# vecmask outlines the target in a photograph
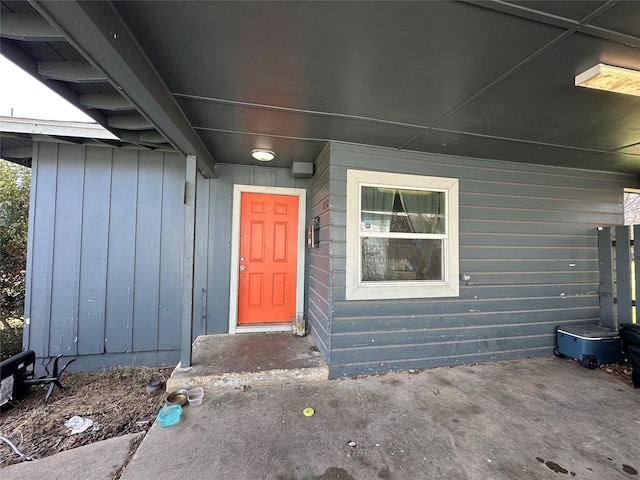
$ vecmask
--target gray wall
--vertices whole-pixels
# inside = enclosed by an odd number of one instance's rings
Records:
[[[233,189],[234,184],[309,189],[310,179],[292,178],[289,169],[225,164],[218,164],[215,169],[216,179],[206,179],[198,176],[196,210],[196,230],[194,292],[194,320],[193,337],[203,334],[219,334],[228,332],[228,321],[230,286],[231,236]]]
[[[551,353],[556,325],[598,321],[598,268],[596,226],[622,223],[622,187],[638,187],[631,176],[464,158],[402,152],[386,149],[330,144],[317,160],[314,179],[293,179],[288,169],[218,164],[216,180],[198,179],[193,335],[226,333],[228,326],[232,196],[234,184],[307,188],[308,218],[320,216],[320,248],[307,250],[306,308],[313,337],[330,364],[330,375],[336,376],[546,355]],[[25,347],[35,350],[38,356],[81,356],[75,367],[89,370],[112,365],[168,365],[179,360],[184,210],[184,159],[177,154],[36,142],[34,155],[27,277]],[[460,178],[460,272],[470,274],[473,282],[461,285],[460,298],[363,301],[345,301],[346,170],[350,168]]]
[[[598,322],[598,267],[596,226],[622,224],[622,188],[637,186],[632,176],[503,162],[403,152],[387,149],[332,144],[329,163],[323,156],[318,164],[318,177],[313,181],[316,206],[328,197],[331,205],[329,243],[330,263],[323,254],[311,262],[310,271],[317,272],[318,288],[310,291],[309,303],[317,317],[318,336],[329,350],[330,375],[335,376],[549,355],[554,345],[555,326],[583,322]],[[345,301],[345,262],[346,172],[348,168],[460,178],[460,272],[471,274],[471,282],[461,284],[459,298],[359,301]],[[319,273],[329,265],[328,280]]]
[[[335,243],[330,241],[331,232],[330,207],[331,200],[329,175],[329,147],[327,146],[315,162],[315,171],[311,185],[312,193],[310,201],[310,218],[320,217],[319,246],[309,250],[308,281],[308,303],[307,314],[311,333],[318,348],[329,364],[331,362],[331,328],[330,323],[331,315],[330,308],[332,296],[331,275],[330,277],[332,253],[331,248]]]
[[[39,357],[80,356],[73,368],[92,369],[116,365],[172,365],[179,360],[184,210],[183,200],[185,175],[184,160],[180,155],[134,150],[47,143],[36,143],[34,149],[30,214],[25,315],[29,322],[25,329],[24,347],[34,350]]]
[[[34,148],[25,316],[29,322],[25,329],[24,347],[34,350],[38,357],[78,356],[74,369],[93,370],[116,365],[175,365],[179,360],[182,296],[185,161],[180,155],[136,150],[48,143],[36,143]],[[193,336],[228,332],[232,198],[234,184],[303,188],[309,191],[310,179],[291,178],[289,169],[219,164],[216,168],[217,179],[207,180],[198,175],[196,210],[196,238]]]

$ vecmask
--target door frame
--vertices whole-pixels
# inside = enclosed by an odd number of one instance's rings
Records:
[[[228,334],[261,332],[290,331],[290,323],[275,324],[260,326],[238,326],[238,303],[239,269],[240,221],[240,210],[242,193],[253,193],[294,196],[298,197],[298,225],[297,250],[296,312],[302,312],[304,308],[304,280],[306,249],[305,250],[306,189],[244,185],[234,184],[232,215],[231,244],[230,291],[229,302],[229,321]]]

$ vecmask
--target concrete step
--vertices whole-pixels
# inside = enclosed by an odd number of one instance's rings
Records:
[[[180,364],[174,369],[166,387],[168,392],[183,388],[202,387],[206,392],[222,388],[246,388],[251,386],[321,381],[328,379],[328,368],[323,358],[310,337],[297,337],[287,333],[248,333],[232,335],[210,335],[198,337],[193,344],[192,363],[191,368],[182,368]]]

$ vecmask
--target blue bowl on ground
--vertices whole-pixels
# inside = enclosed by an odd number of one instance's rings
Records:
[[[178,423],[182,411],[182,407],[178,404],[171,404],[163,407],[158,414],[158,420],[161,426],[164,427],[170,426]]]

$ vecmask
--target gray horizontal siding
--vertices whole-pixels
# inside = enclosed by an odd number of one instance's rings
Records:
[[[564,168],[558,168],[532,164],[498,161],[433,154],[417,153],[392,149],[360,146],[337,143],[331,143],[332,169],[339,175],[338,169],[356,168],[379,171],[398,172],[397,164],[402,164],[404,173],[427,175],[442,176],[453,167],[461,169],[460,179],[469,182],[477,181],[489,186],[493,183],[500,183],[531,188],[535,196],[549,196],[546,190],[553,191],[554,187],[560,187],[567,194],[560,194],[555,198],[590,198],[585,193],[579,191],[587,185],[597,191],[608,192],[609,199],[613,201],[617,197],[611,194],[610,187],[615,187],[621,178],[629,175]],[[336,180],[347,182],[343,176]],[[524,190],[510,193],[524,194]],[[341,157],[336,160],[334,153]],[[494,188],[487,191],[495,192]]]
[[[467,259],[465,262],[465,272],[484,274],[520,273],[525,274],[535,274],[541,272],[547,273],[558,272],[588,272],[597,271],[597,260],[583,260],[576,263],[569,263],[565,260],[551,258],[529,259],[519,259],[515,258]]]
[[[622,223],[622,188],[637,185],[632,176],[466,158],[402,152],[386,149],[332,144],[330,157],[331,227],[331,272],[332,300],[330,304],[331,348],[330,374],[334,376],[376,372],[399,368],[418,368],[550,354],[554,343],[554,328],[559,325],[598,322],[598,263],[596,227]],[[371,301],[345,301],[346,229],[346,173],[348,168],[458,178],[460,182],[459,210],[460,272],[470,274],[471,280],[460,283],[460,297],[453,299],[394,299]]]
[[[413,345],[422,347],[433,356],[437,350],[433,347],[442,344],[464,342],[478,342],[482,343],[489,339],[501,340],[506,345],[511,337],[516,337],[542,335],[553,335],[555,331],[555,325],[551,325],[547,322],[530,322],[526,323],[507,323],[488,327],[482,326],[459,326],[447,328],[427,328],[405,329],[400,332],[392,330],[388,331],[364,332],[357,334],[337,334],[333,336],[334,361],[338,362],[347,360],[339,355],[338,350],[348,356],[351,349],[358,348],[361,353],[367,349],[373,353],[377,349],[385,349],[389,347]],[[564,320],[560,325],[575,324],[577,320]],[[411,350],[407,348],[404,355]]]
[[[592,261],[594,253],[598,252],[596,248],[588,247],[568,247],[548,246],[544,247],[530,246],[513,246],[505,253],[503,246],[495,246],[491,245],[483,246],[462,246],[461,248],[461,257],[466,258],[472,258],[481,261],[485,259],[493,260],[497,257],[501,257],[501,259],[510,261],[517,260],[526,260],[544,258],[556,260],[563,260],[570,261],[579,260]]]
[[[524,247],[543,248],[548,247],[561,249],[566,247],[579,249],[584,248],[597,248],[597,243],[592,234],[588,232],[582,235],[570,235],[572,234],[558,235],[528,234],[505,234],[497,235],[493,232],[489,233],[481,233],[461,232],[460,237],[460,244],[461,248],[468,246],[481,246],[500,247],[507,246],[514,249]]]
[[[547,328],[548,333],[531,333],[527,335],[502,337],[490,336],[492,330],[488,328],[484,334],[472,334],[470,338],[450,340],[442,339],[424,344],[403,342],[397,345],[377,346],[364,347],[356,349],[333,349],[332,354],[332,364],[346,364],[353,362],[355,350],[357,350],[357,361],[377,363],[391,361],[410,360],[417,356],[434,358],[455,355],[488,354],[510,350],[519,350],[546,346],[555,339],[551,328]],[[504,335],[510,335],[505,330]]]
[[[315,172],[311,185],[310,214],[311,218],[318,216],[320,218],[319,247],[309,249],[308,288],[307,314],[309,320],[310,332],[318,348],[325,358],[330,362],[331,348],[331,342],[330,309],[332,292],[331,279],[331,250],[333,243],[330,239],[331,231],[331,222],[329,204],[331,200],[329,188],[330,184],[329,165],[329,150],[325,148],[315,163]]]
[[[517,220],[501,220],[490,222],[481,219],[477,220],[461,219],[461,229],[463,225],[465,229],[460,231],[461,235],[470,234],[492,234],[496,236],[513,234],[528,235],[563,236],[590,235],[590,231],[593,227],[593,224],[577,224],[562,222],[551,223],[539,222],[528,222]]]
[[[374,324],[380,319],[382,325],[396,320],[403,317],[410,319],[434,317],[438,318],[471,313],[482,313],[487,314],[516,311],[535,311],[551,309],[588,308],[593,306],[593,302],[599,296],[595,293],[585,294],[546,296],[536,296],[533,291],[529,296],[475,299],[477,298],[430,299],[428,303],[423,299],[412,299],[403,301],[375,300],[365,300],[334,303],[334,317],[340,316],[341,320],[335,318],[332,332],[336,334],[341,321],[352,321],[354,316],[360,319],[368,319],[370,323]],[[375,316],[371,316],[371,309],[375,309]]]
[[[576,307],[566,306],[555,308],[526,309],[527,305],[523,303],[519,308],[501,311],[478,311],[471,309],[461,312],[424,315],[404,315],[386,316],[371,315],[347,319],[336,319],[334,314],[332,326],[332,335],[354,335],[362,331],[373,332],[380,330],[388,332],[392,330],[400,332],[419,329],[429,329],[435,326],[462,327],[474,326],[479,327],[492,327],[497,325],[515,323],[536,323],[551,320],[555,322],[563,320],[574,322],[582,320],[589,321],[598,317],[597,306],[580,306]]]
[[[300,188],[309,190],[310,179],[291,177],[290,169],[226,164],[217,164],[215,179],[205,179],[199,175],[197,184],[195,258],[194,287],[194,319],[193,338],[203,334],[219,334],[228,332],[230,287],[232,210],[234,184],[292,188]]]
[[[520,171],[515,171],[513,173],[522,177],[516,181],[499,181],[499,177],[484,179],[477,177],[464,179],[464,192],[471,194],[485,194],[494,195],[498,193],[503,196],[522,196],[526,198],[537,198],[551,200],[566,200],[571,204],[582,201],[588,206],[594,203],[595,199],[600,198],[611,203],[616,203],[615,195],[605,187],[615,187],[616,182],[606,178],[599,182],[595,176],[589,176],[585,181],[575,180],[568,176],[560,176],[555,180],[556,186],[539,182],[553,179],[548,176],[538,179],[534,176],[530,177]],[[586,175],[594,175],[591,171]],[[577,170],[581,175],[584,171]],[[563,183],[558,182],[561,178]]]
[[[549,356],[548,343],[553,341],[554,336],[543,336],[529,342],[528,346],[521,348],[512,348],[505,350],[499,350],[487,348],[483,348],[471,353],[465,353],[449,349],[448,353],[438,356],[422,355],[420,351],[408,359],[402,358],[376,362],[358,361],[352,361],[348,363],[332,363],[329,367],[329,378],[335,378],[345,376],[351,376],[372,374],[403,370],[431,368],[489,362],[495,362],[509,360]]]
[[[49,357],[57,355],[91,357],[102,360],[88,361],[87,365],[110,364],[109,355],[137,362],[142,358],[149,359],[148,365],[164,364],[165,359],[175,360],[179,355],[181,295],[184,161],[179,155],[134,150],[47,143],[39,143],[35,145],[30,223],[30,260],[27,271],[28,292],[25,301],[25,316],[31,321],[25,335],[25,346],[34,350],[39,357]]]
[[[604,213],[619,215],[619,206],[615,203],[607,203],[601,204],[594,202],[591,192],[584,198],[577,199],[541,197],[539,191],[536,196],[529,196],[522,194],[516,197],[512,194],[472,193],[466,191],[460,195],[460,202],[464,205],[473,205],[482,206],[488,208],[497,208],[501,209],[505,208],[505,200],[510,209],[518,209],[538,211],[571,211],[580,210],[583,214]],[[464,186],[471,186],[470,182],[466,182]],[[558,205],[559,200],[562,204]],[[580,192],[585,193],[582,189]]]

